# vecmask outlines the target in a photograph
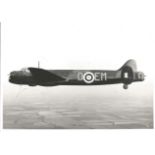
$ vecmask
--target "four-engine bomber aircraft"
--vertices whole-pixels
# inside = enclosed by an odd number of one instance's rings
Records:
[[[42,86],[48,86],[67,85],[97,85],[112,84],[123,83],[123,89],[127,89],[129,84],[133,82],[142,81],[144,80],[144,74],[141,72],[137,72],[136,62],[133,60],[128,60],[120,69],[116,70],[65,70],[47,70],[39,68],[30,67],[19,71],[14,71],[10,73],[9,81],[12,83],[33,86],[39,85]]]

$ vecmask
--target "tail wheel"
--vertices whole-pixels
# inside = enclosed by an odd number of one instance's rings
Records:
[[[124,89],[128,89],[128,85],[126,84],[124,84],[123,87]]]

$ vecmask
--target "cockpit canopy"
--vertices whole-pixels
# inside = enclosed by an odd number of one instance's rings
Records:
[[[29,68],[22,68],[21,71],[23,75],[30,76],[31,74],[31,70],[30,72]]]
[[[31,73],[29,69],[30,68],[22,68],[21,70],[22,72]]]

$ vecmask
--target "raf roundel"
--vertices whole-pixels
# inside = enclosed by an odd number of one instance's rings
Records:
[[[89,72],[86,72],[83,76],[83,78],[84,82],[89,84],[94,82],[95,78],[93,73]]]

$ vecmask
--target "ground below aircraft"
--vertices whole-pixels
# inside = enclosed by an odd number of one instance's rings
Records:
[[[122,83],[124,89],[127,89],[129,84],[133,82],[144,81],[144,73],[142,72],[138,72],[135,60],[128,60],[120,69],[116,70],[49,70],[43,69],[38,66],[38,68],[30,67],[23,69],[19,71],[14,71],[10,73],[9,80],[11,83],[24,85],[35,86],[39,85],[42,86],[47,86],[68,85],[87,85],[85,86],[92,85],[98,85],[113,84]]]

